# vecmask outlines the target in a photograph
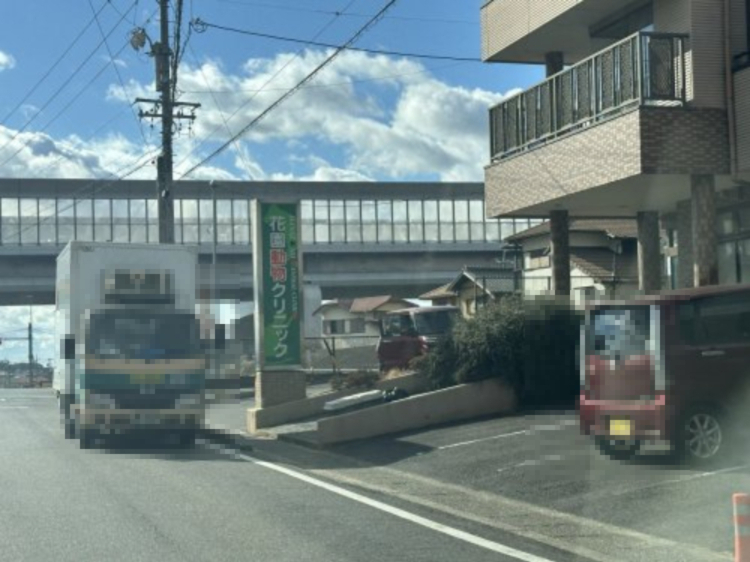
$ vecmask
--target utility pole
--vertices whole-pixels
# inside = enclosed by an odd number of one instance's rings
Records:
[[[34,388],[34,379],[33,356],[33,323],[30,321],[28,324],[28,351],[29,373],[29,382],[31,387]]]
[[[130,44],[138,51],[148,41],[151,47],[151,55],[155,60],[155,77],[156,89],[161,95],[159,99],[136,98],[136,103],[147,103],[153,105],[149,111],[139,111],[139,117],[154,119],[160,118],[162,127],[162,153],[157,159],[157,199],[158,203],[159,243],[166,244],[173,244],[175,240],[174,233],[174,207],[172,195],[173,169],[173,140],[175,120],[195,121],[195,110],[201,106],[196,103],[179,102],[174,99],[176,88],[176,74],[177,66],[173,59],[181,48],[178,43],[173,50],[170,46],[169,11],[169,0],[158,0],[160,7],[160,41],[153,43],[143,28],[138,28],[133,31]],[[174,109],[188,106],[192,113],[184,113],[180,110],[175,114]],[[178,19],[176,23],[179,38],[179,27],[182,22]],[[181,6],[182,0],[177,1]]]

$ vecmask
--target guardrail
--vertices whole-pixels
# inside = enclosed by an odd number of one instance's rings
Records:
[[[686,100],[686,46],[689,35],[646,32],[639,32],[548,78],[539,84],[492,107],[490,111],[491,149],[492,160],[496,161],[539,146],[552,140],[620,114],[626,109],[641,105],[683,105]]]

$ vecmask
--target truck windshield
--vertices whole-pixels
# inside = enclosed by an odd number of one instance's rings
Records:
[[[141,313],[129,311],[109,311],[92,315],[89,321],[86,342],[87,353],[104,358],[155,359],[165,359],[196,356],[200,351],[200,341],[197,321],[194,316],[185,313],[165,314]]]
[[[615,358],[620,357],[626,357],[648,353],[650,336],[649,309],[646,305],[636,307],[604,309],[593,312],[591,319],[589,347],[589,354]]]
[[[450,331],[452,327],[455,317],[455,311],[446,310],[437,311],[414,314],[414,324],[419,335],[426,336],[441,335]]]

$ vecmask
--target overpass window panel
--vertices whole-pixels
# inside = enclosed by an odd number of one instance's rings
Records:
[[[501,240],[505,240],[507,237],[512,236],[515,232],[515,228],[514,221],[509,219],[500,219],[500,234]]]
[[[313,202],[314,218],[314,229],[315,243],[330,243],[330,228],[328,202],[327,200],[316,200]]]
[[[470,200],[469,205],[470,235],[471,241],[479,241],[483,242],[485,238],[484,226],[485,222],[484,211],[484,202],[480,200]]]
[[[371,200],[361,201],[362,211],[362,240],[366,243],[377,243],[377,223],[376,202]]]
[[[361,203],[361,201],[357,200],[346,201],[346,238],[347,242],[362,243]]]
[[[95,226],[94,233],[96,241],[101,241],[106,242],[112,240],[112,217],[111,200],[107,199],[102,200],[98,199],[94,201],[94,222]]]
[[[393,201],[393,216],[394,232],[393,237],[395,243],[404,243],[408,242],[408,207],[406,201]]]
[[[392,201],[389,200],[385,201],[378,201],[376,207],[376,213],[378,225],[378,242],[385,242],[389,243],[393,241]]]
[[[330,230],[330,238],[332,243],[342,243],[346,242],[345,209],[345,203],[341,200],[333,200],[329,202]]]
[[[218,233],[218,243],[225,244],[232,244],[232,215],[231,200],[217,200],[217,211]]]
[[[424,241],[427,242],[439,242],[439,227],[438,202],[434,200],[423,201]]]
[[[232,203],[233,207],[234,229],[234,244],[249,244],[250,238],[249,200],[235,199]]]
[[[4,198],[0,201],[2,216],[2,241],[3,245],[18,245],[20,242],[20,230],[19,203],[18,199],[12,198]]]
[[[158,243],[158,201],[154,199],[146,200],[147,243]],[[182,243],[181,214],[181,200],[175,198],[174,203],[174,231],[175,241],[178,245]]]
[[[58,199],[58,244],[64,245],[75,238],[75,230],[74,223],[75,219],[74,212],[74,202],[70,199]]]
[[[213,243],[213,230],[214,226],[213,221],[213,205],[211,200],[199,200],[198,215],[198,222],[200,226],[199,239],[199,244],[204,245]]]
[[[75,201],[75,219],[76,223],[75,234],[77,240],[88,241],[92,241],[94,233],[93,199],[80,199]]]
[[[182,200],[182,205],[181,214],[183,225],[183,243],[188,244],[194,244],[198,243],[199,230],[198,215],[198,202],[193,199],[188,200]]]
[[[458,200],[454,202],[454,208],[455,240],[458,242],[469,242],[469,202],[465,200]]]
[[[498,219],[488,219],[485,225],[486,233],[486,242],[500,242],[500,223]]]
[[[39,244],[56,244],[55,220],[56,210],[56,201],[53,199],[39,199]]]
[[[455,241],[453,206],[453,200],[443,200],[439,202],[439,211],[440,241],[453,242]]]
[[[134,199],[129,201],[130,207],[130,241],[134,243],[145,243],[147,238],[146,205],[146,200]]]
[[[422,201],[420,200],[413,200],[408,202],[409,242],[421,243],[424,242],[424,219]]]
[[[21,230],[21,244],[38,244],[38,216],[37,199],[20,199]]]

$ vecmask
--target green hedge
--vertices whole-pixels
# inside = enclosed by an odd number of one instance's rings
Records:
[[[418,372],[428,379],[433,388],[442,388],[453,385],[480,381],[491,378],[502,378],[514,388],[522,404],[528,406],[542,406],[574,403],[579,391],[579,377],[577,371],[577,349],[581,316],[568,302],[547,298],[523,299],[517,296],[507,296],[479,311],[475,318],[469,321],[462,320],[455,326],[452,334],[444,339],[431,353],[415,362],[414,366]]]

